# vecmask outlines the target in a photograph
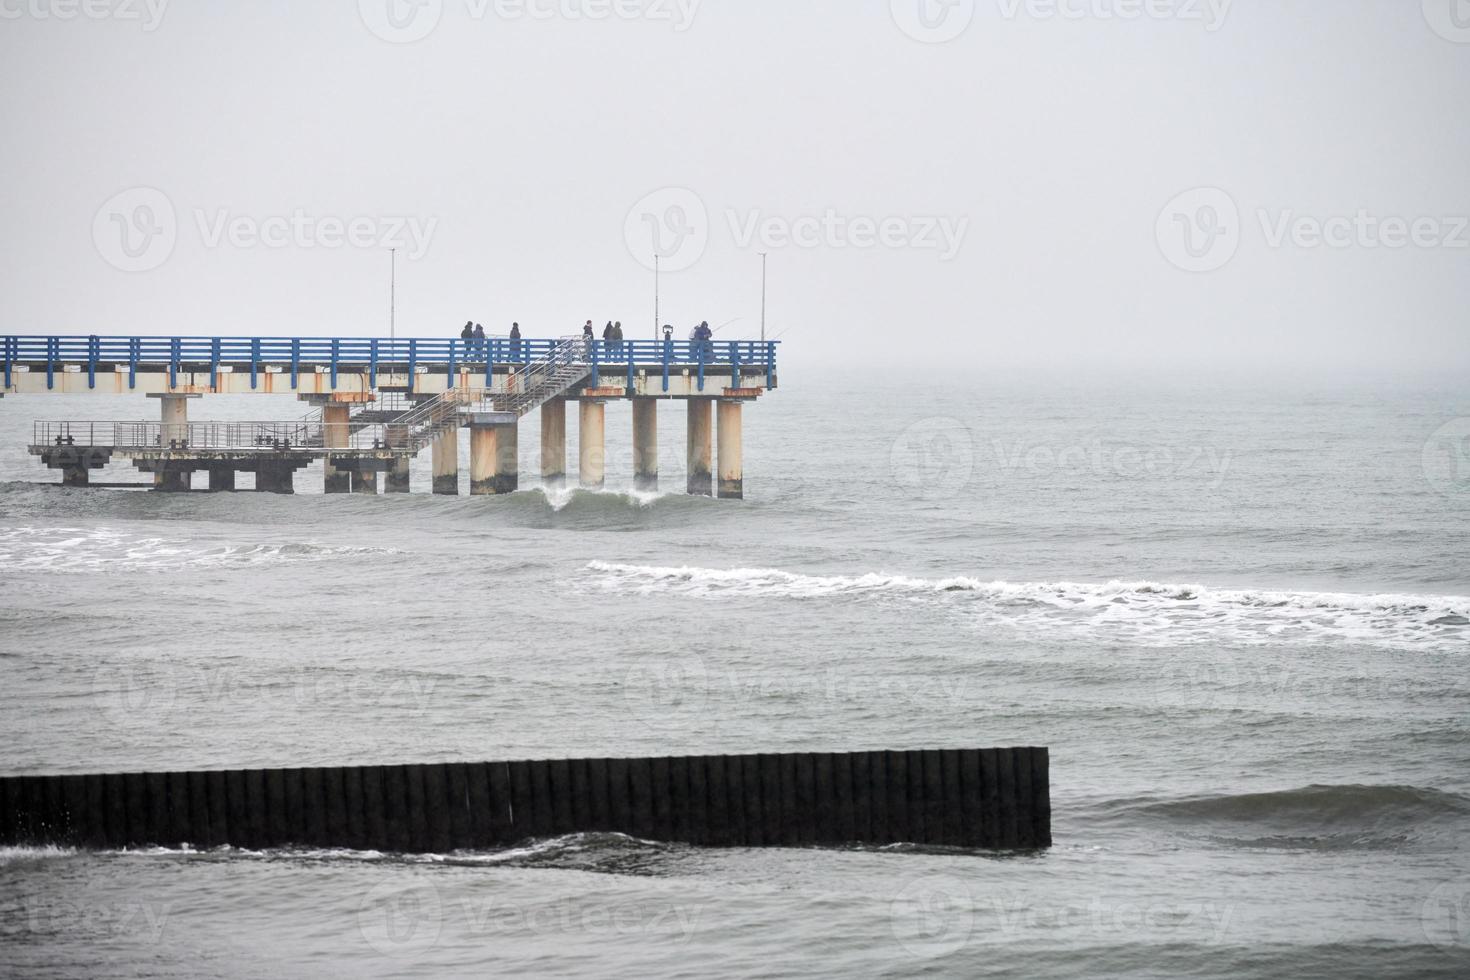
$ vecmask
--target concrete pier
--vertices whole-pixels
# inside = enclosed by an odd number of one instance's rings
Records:
[[[263,460],[257,464],[255,489],[260,492],[268,492],[280,494],[294,494],[294,465]]]
[[[687,400],[687,493],[691,495],[713,496],[711,467],[712,447],[712,398],[695,398]]]
[[[718,433],[718,498],[723,499],[743,499],[742,428],[742,402],[733,400],[722,400],[717,403]]]
[[[356,494],[374,495],[378,494],[378,474],[375,470],[360,469],[352,473],[352,492]]]
[[[411,457],[403,456],[393,462],[390,468],[386,473],[385,486],[385,493],[411,493],[411,477],[410,473]]]
[[[566,399],[554,397],[540,408],[541,436],[541,474],[543,485],[550,489],[560,489],[566,485]]]
[[[236,490],[236,473],[234,467],[216,465],[208,468],[208,489],[213,492],[227,492]]]
[[[632,402],[633,436],[634,489],[643,492],[656,492],[658,488],[658,469],[657,400],[649,398],[634,398]]]
[[[350,423],[351,405],[330,402],[322,405],[323,421],[323,440],[326,448],[346,448],[350,440]],[[353,489],[351,471],[336,467],[329,455],[324,461],[324,492],[330,494],[345,494]]]
[[[515,415],[508,413],[471,415],[468,420],[470,432],[470,474],[472,495],[497,495],[514,493],[518,488],[518,427]]]
[[[178,448],[187,448],[188,438],[188,401],[202,397],[197,393],[150,393],[147,397],[159,399],[161,407],[161,416],[160,447],[167,448],[172,445]]]
[[[440,495],[459,495],[458,428],[451,428],[435,438],[432,445],[433,493]]]
[[[581,487],[589,489],[602,489],[605,485],[605,403],[596,399],[584,399],[579,402],[579,480]]]

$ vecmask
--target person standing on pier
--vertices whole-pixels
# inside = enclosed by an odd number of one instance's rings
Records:
[[[464,345],[466,354],[470,352],[473,342],[473,321],[467,321],[460,334],[460,339],[464,341]]]
[[[615,357],[622,358],[624,351],[624,338],[623,329],[620,321],[615,321],[613,325],[612,332],[613,352]]]
[[[583,330],[584,352],[584,356],[590,361],[595,338],[593,325],[590,319],[585,324]]]
[[[521,355],[521,333],[518,322],[514,322],[509,336],[511,344],[511,356],[512,360],[519,360]]]
[[[472,336],[472,343],[475,351],[483,356],[487,350],[488,345],[483,326],[477,323],[475,324]]]

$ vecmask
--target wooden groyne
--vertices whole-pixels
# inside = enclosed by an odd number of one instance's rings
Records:
[[[1051,846],[1048,749],[1006,748],[430,764],[326,768],[0,777],[0,844],[55,845],[97,849],[152,846],[208,848],[225,845],[249,849],[289,846],[365,849],[404,853],[430,853],[503,847],[528,839],[582,832],[621,832],[641,839],[720,847],[754,847],[909,843],[985,849],[1025,849]]]

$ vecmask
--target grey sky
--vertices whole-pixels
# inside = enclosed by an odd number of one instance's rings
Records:
[[[825,0],[593,0],[465,0],[215,3],[0,0],[4,325],[8,333],[386,334],[389,238],[398,238],[398,325],[401,335],[453,334],[468,316],[500,334],[517,318],[531,335],[554,335],[619,317],[633,337],[652,333],[651,227],[660,222],[673,271],[663,277],[663,317],[681,329],[706,318],[732,338],[758,332],[761,250],[770,251],[770,325],[792,361],[932,362],[1031,366],[1470,367],[1470,180],[1470,5],[1460,0],[1032,0]],[[173,247],[136,237],[168,220],[139,187],[157,189],[173,213]]]

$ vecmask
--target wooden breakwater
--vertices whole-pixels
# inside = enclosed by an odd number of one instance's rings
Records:
[[[577,832],[621,832],[641,839],[720,847],[910,843],[988,849],[1040,848],[1051,845],[1048,749],[1044,747],[569,760],[287,769],[0,777],[0,843],[106,848],[189,845],[200,849],[226,845],[250,849],[296,845],[410,853],[492,848]]]

